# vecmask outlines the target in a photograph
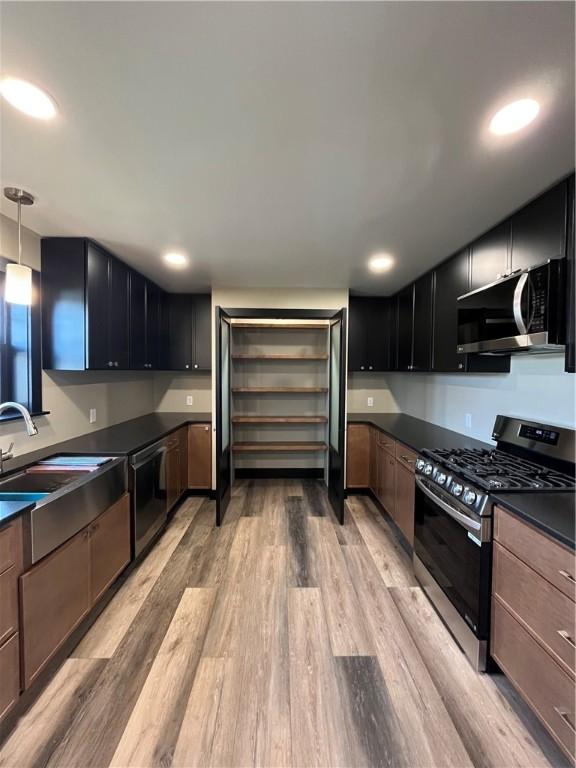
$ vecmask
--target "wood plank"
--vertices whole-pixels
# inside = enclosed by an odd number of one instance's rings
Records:
[[[110,764],[117,768],[128,766],[162,766],[170,764],[191,690],[206,630],[213,607],[215,590],[201,589],[185,589],[177,609],[159,650]]]
[[[328,387],[232,387],[231,390],[234,393],[250,393],[254,394],[275,393],[294,393],[311,394],[328,393]]]
[[[81,659],[68,659],[63,664],[31,707],[19,720],[17,725],[0,750],[0,767],[5,768],[29,768],[46,764],[55,745],[62,739],[72,723],[77,709],[90,691],[105,667],[107,662],[103,660]]]
[[[295,768],[302,766],[349,766],[353,765],[346,721],[336,679],[335,668],[323,608],[321,591],[315,588],[299,589],[289,589],[288,600],[288,618],[290,653],[290,690],[291,712],[292,764]]]
[[[284,510],[287,520],[289,541],[288,572],[287,578],[289,587],[318,587],[316,559],[307,524],[307,517],[302,497],[294,496],[288,496],[285,501]]]
[[[395,743],[399,744],[407,765],[422,766],[453,766],[457,768],[471,765],[470,758],[457,732],[427,669],[401,617],[392,600],[379,572],[366,547],[349,546],[344,549],[344,556],[356,589],[363,613],[362,619],[367,627],[374,644],[386,687],[391,717],[394,719]]]
[[[293,424],[306,424],[327,423],[327,416],[234,416],[231,422],[239,424]]]
[[[329,326],[328,322],[305,322],[299,323],[291,322],[239,322],[231,321],[232,328],[252,329],[287,330],[309,330],[313,329],[328,330]]]
[[[472,668],[445,627],[421,589],[417,588],[406,589],[394,588],[390,593],[439,692],[446,708],[463,742],[475,765],[496,766],[520,766],[524,768],[547,765],[546,758],[507,700],[502,696],[490,675],[479,675]]]
[[[201,768],[211,765],[212,748],[217,719],[221,704],[222,690],[226,672],[232,663],[232,659],[220,658],[201,658],[199,664],[180,730],[171,765],[175,768]]]
[[[115,652],[130,626],[192,521],[188,518],[183,517],[173,520],[155,546],[148,554],[137,570],[133,571],[91,628],[71,654],[75,658],[110,658]]]
[[[373,559],[387,587],[411,587],[417,585],[410,558],[381,514],[376,508],[372,501],[363,496],[350,496],[348,500],[348,505],[361,536]]]
[[[234,353],[232,355],[232,359],[250,361],[301,361],[317,361],[328,360],[329,355],[325,353],[321,354],[282,354],[278,353],[262,354],[248,354]]]
[[[328,518],[310,517],[308,521],[310,536],[318,563],[318,575],[332,652],[336,656],[373,655],[375,651],[374,645],[367,632],[363,614],[340,546],[331,522]]]
[[[277,441],[259,441],[255,442],[243,441],[232,443],[232,448],[233,452],[322,452],[327,450],[327,445],[325,442],[315,441],[283,442]]]

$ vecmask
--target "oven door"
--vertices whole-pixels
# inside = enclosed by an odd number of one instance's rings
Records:
[[[414,552],[421,563],[452,606],[477,638],[481,640],[488,640],[491,576],[491,518],[478,516],[469,510],[463,511],[455,505],[451,496],[423,477],[417,475],[415,494],[415,519]]]
[[[152,541],[167,521],[166,474],[165,457],[167,448],[162,444],[143,451],[135,456],[132,462],[133,547],[133,555],[138,556]]]

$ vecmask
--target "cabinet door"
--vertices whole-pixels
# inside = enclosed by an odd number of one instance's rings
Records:
[[[448,372],[464,370],[466,356],[457,354],[457,297],[469,291],[469,251],[466,249],[442,264],[435,271],[434,328],[433,355],[432,370],[442,372]]]
[[[387,350],[387,359],[386,363],[387,369],[393,371],[398,370],[398,295],[387,299],[387,314],[385,335]]]
[[[161,367],[161,352],[162,330],[161,305],[162,296],[160,288],[153,282],[147,280],[146,287],[146,359],[147,367],[153,369],[157,369]]]
[[[27,688],[88,612],[91,606],[90,573],[90,543],[88,531],[83,530],[20,577],[22,647],[23,653],[24,684]]]
[[[349,337],[348,344],[348,370],[354,372],[366,370],[368,353],[367,348],[367,299],[358,297],[350,297],[349,302],[348,329]]]
[[[433,289],[433,272],[428,272],[414,283],[414,311],[413,334],[413,348],[412,369],[419,371],[430,371],[432,359],[432,325]]]
[[[559,258],[565,256],[566,241],[567,182],[563,181],[512,216],[511,221],[512,232],[511,249],[511,266],[513,270],[524,269],[545,263],[549,259]]]
[[[409,543],[413,546],[414,532],[414,501],[415,497],[414,476],[413,472],[404,466],[401,462],[397,461],[395,470],[396,474],[395,479],[395,521]]]
[[[193,358],[193,340],[192,336],[193,330],[192,303],[188,294],[171,294],[168,299],[168,340],[167,338],[170,370],[192,370]]]
[[[18,570],[15,564],[12,567],[0,574],[0,644],[17,631],[18,627]]]
[[[346,484],[348,488],[367,488],[369,484],[370,460],[370,426],[363,424],[349,424],[347,430],[347,456],[346,460],[347,472],[347,480]]]
[[[574,176],[569,180],[568,195],[567,250],[567,304],[566,361],[566,371],[574,373],[576,370],[576,361],[575,338],[576,302],[575,298],[576,288],[575,283],[576,279],[575,268],[575,209]]]
[[[95,603],[115,579],[125,568],[130,561],[131,548],[130,543],[130,511],[129,494],[124,494],[118,501],[102,514],[98,518],[90,527],[91,593],[91,602]]]
[[[509,267],[510,236],[511,232],[510,221],[507,220],[490,231],[471,244],[471,279],[470,290],[475,290],[496,280],[507,272]]]
[[[212,485],[212,431],[211,424],[190,424],[188,432],[188,487],[191,489],[210,489]]]
[[[114,362],[114,367],[120,369],[128,369],[130,365],[129,348],[129,269],[117,259],[109,257],[109,303],[108,308],[109,318],[108,322],[109,338],[109,359]]]
[[[212,315],[211,294],[199,294],[194,297],[194,368],[201,370],[210,370],[212,365],[211,350],[212,322]]]
[[[109,355],[108,342],[109,338],[108,291],[108,255],[90,242],[87,246],[86,297],[87,353],[86,367],[92,369],[107,369],[113,367],[109,364],[113,361]]]
[[[414,284],[408,286],[398,293],[398,333],[397,366],[398,370],[411,370],[412,360],[412,352],[414,309]]]
[[[370,428],[370,465],[369,472],[370,474],[369,487],[376,496],[378,492],[378,457],[377,434],[376,430],[374,428]]]
[[[188,488],[188,427],[182,427],[177,431],[177,435],[179,452],[179,465],[180,473],[179,477],[178,496],[179,498]]]
[[[377,439],[376,444],[377,468],[376,466],[377,477],[376,496],[381,505],[385,507],[385,494],[386,478],[388,455]]]
[[[180,451],[177,445],[168,449],[166,453],[166,486],[167,508],[169,512],[178,500],[180,493]]]
[[[391,517],[396,521],[395,500],[396,466],[396,459],[384,450],[383,460],[384,458],[383,471],[383,506]]]
[[[14,635],[0,647],[0,679],[2,683],[0,686],[0,721],[9,712],[18,699],[20,691],[19,635]]]
[[[129,279],[130,291],[130,368],[139,370],[146,368],[147,356],[147,327],[146,323],[147,307],[147,282],[145,278],[135,271],[131,271]]]

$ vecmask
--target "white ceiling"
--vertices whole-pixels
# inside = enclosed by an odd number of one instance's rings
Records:
[[[574,4],[567,2],[331,3],[1,2],[1,72],[24,77],[44,86],[58,101],[61,116],[50,124],[30,120],[5,104],[1,113],[1,183],[26,187],[38,196],[38,205],[25,211],[25,223],[42,235],[88,235],[99,240],[169,289],[184,290],[216,286],[353,288],[364,292],[389,293],[435,264],[574,167]],[[540,118],[520,136],[488,140],[485,126],[492,112],[505,102],[531,95],[543,103]],[[396,254],[397,266],[385,276],[374,277],[364,267],[368,254],[379,248]],[[190,269],[175,273],[162,264],[160,254],[168,247],[185,249],[191,257]],[[14,216],[13,206],[3,202],[2,211]]]

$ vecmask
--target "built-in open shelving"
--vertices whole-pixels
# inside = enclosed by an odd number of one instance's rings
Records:
[[[232,452],[323,452],[327,450],[327,444],[322,441],[289,441],[285,442],[275,441],[243,441],[232,443]]]
[[[328,354],[308,354],[304,355],[300,354],[235,354],[231,355],[233,360],[255,361],[308,361],[319,361],[328,360]]]
[[[328,393],[328,387],[232,387],[231,392],[239,394],[244,394],[287,393],[314,394]]]
[[[246,425],[247,424],[322,424],[327,422],[327,416],[300,416],[297,415],[293,416],[235,416],[231,419],[233,423]]]
[[[318,330],[322,329],[327,330],[329,326],[327,323],[314,322],[300,323],[284,323],[262,322],[232,322],[232,328],[252,329],[263,330],[261,329],[276,330],[307,330],[314,329]]]

